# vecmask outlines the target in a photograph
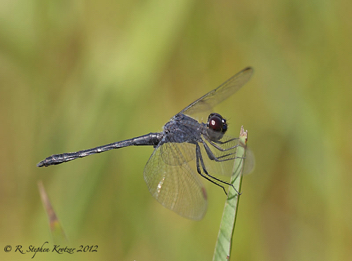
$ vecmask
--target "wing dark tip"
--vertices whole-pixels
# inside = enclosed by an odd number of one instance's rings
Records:
[[[253,74],[254,70],[252,67],[249,66],[245,68],[245,70],[244,68],[242,72],[252,71]]]

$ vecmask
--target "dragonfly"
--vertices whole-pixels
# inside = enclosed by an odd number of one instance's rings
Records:
[[[201,220],[207,211],[207,195],[206,190],[202,182],[201,177],[219,186],[226,192],[224,185],[232,185],[217,176],[231,176],[233,164],[236,157],[236,149],[239,145],[238,138],[233,138],[227,135],[228,127],[226,119],[213,111],[213,107],[224,101],[238,91],[251,78],[253,71],[252,67],[248,67],[233,76],[217,88],[209,92],[190,104],[170,119],[163,127],[162,131],[148,134],[81,151],[51,155],[37,164],[38,167],[48,167],[91,155],[129,146],[153,146],[154,150],[144,168],[144,179],[152,196],[165,207],[184,217],[195,220]]]

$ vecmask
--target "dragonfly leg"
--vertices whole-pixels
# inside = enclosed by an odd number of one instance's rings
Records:
[[[200,175],[213,183],[217,185],[223,189],[226,195],[227,195],[225,188],[221,185],[215,182],[214,180],[218,181],[219,182],[230,186],[239,194],[240,194],[233,185],[233,184],[227,182],[217,178],[209,174],[205,166],[200,149],[200,148],[199,144],[196,144],[196,150],[197,166],[197,170]],[[207,177],[201,173],[201,168],[200,170],[199,162],[204,172],[208,177]]]
[[[215,156],[207,144],[203,141],[202,142],[204,147],[210,160],[213,160],[217,162],[222,162],[232,160],[239,158],[242,158],[243,160],[243,157],[236,157],[236,156],[224,159],[222,159],[222,158],[230,156],[235,154],[236,153],[231,153],[217,157]]]
[[[213,146],[220,151],[228,151],[232,149],[236,148],[240,145],[237,144],[231,147],[225,149],[220,147],[218,144],[224,144],[228,142],[219,143],[219,141],[211,141],[208,137],[204,136],[207,141]],[[228,140],[231,141],[235,139],[230,139],[232,140]]]

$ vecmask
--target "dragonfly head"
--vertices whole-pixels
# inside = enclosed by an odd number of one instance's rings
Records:
[[[207,132],[209,136],[210,139],[216,141],[221,139],[227,130],[227,124],[225,119],[219,114],[215,113],[211,113],[208,118],[207,125]]]

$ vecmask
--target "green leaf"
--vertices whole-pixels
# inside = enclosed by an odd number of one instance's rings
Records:
[[[228,197],[226,201],[221,222],[218,236],[214,252],[213,261],[228,260],[230,259],[232,240],[236,220],[240,194],[239,194],[230,186],[228,193]],[[241,129],[238,144],[239,145],[236,151],[236,157],[234,165],[233,174],[231,178],[231,183],[238,192],[242,191],[241,190],[242,174],[244,167],[244,161],[246,154],[246,148],[247,144],[248,132],[244,130],[242,125]]]

